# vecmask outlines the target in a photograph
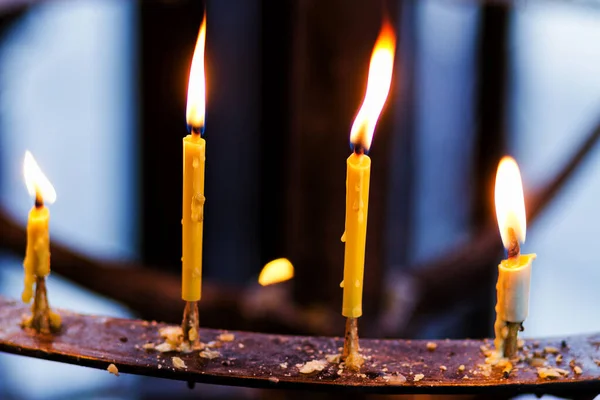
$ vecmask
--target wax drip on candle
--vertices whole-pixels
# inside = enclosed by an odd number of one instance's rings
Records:
[[[364,178],[364,170],[360,170],[360,177],[359,181],[355,186],[356,196],[356,200],[353,205],[353,210],[358,212],[358,222],[361,223],[364,221],[364,201],[360,195]]]
[[[490,357],[486,358],[486,363],[492,364],[496,364],[504,358],[504,353],[505,339],[508,333],[507,330],[506,323],[501,316],[503,312],[502,305],[504,301],[503,296],[503,292],[501,289],[503,283],[500,276],[496,288],[498,294],[497,303],[495,307],[496,317],[494,324],[494,329],[495,337],[494,342],[495,350]]]
[[[361,187],[360,182],[355,185],[354,189],[357,194],[356,200],[353,203],[352,210],[358,212],[360,211],[362,200],[361,202],[360,195]]]
[[[197,268],[195,268],[192,273],[192,274],[194,278],[198,278],[202,276],[201,271]]]
[[[191,203],[191,220],[194,222],[203,222],[203,214],[205,201],[205,197],[200,191],[196,184],[200,181],[196,176],[201,173],[200,167],[201,162],[199,157],[194,157],[192,162],[194,178],[193,181],[193,188],[194,192]]]

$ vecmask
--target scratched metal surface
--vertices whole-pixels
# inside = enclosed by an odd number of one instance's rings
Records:
[[[437,349],[428,351],[426,341],[362,339],[360,344],[367,359],[359,374],[340,371],[339,364],[327,362],[323,370],[308,374],[300,373],[298,365],[314,360],[324,360],[327,355],[335,355],[342,344],[341,338],[287,336],[234,331],[234,340],[229,342],[217,341],[223,330],[201,329],[202,342],[216,341],[221,347],[213,349],[220,353],[219,357],[212,359],[201,358],[198,351],[187,354],[165,353],[144,350],[142,346],[148,342],[161,343],[157,328],[165,325],[145,321],[83,315],[62,311],[64,329],[56,336],[43,336],[23,331],[19,325],[23,314],[28,312],[28,307],[18,302],[0,297],[0,351],[102,369],[113,363],[118,367],[119,372],[206,383],[267,388],[352,391],[379,393],[529,393],[567,395],[600,393],[600,367],[594,360],[600,360],[600,334],[565,338],[527,340],[523,351],[530,355],[536,352],[545,358],[548,366],[557,366],[568,371],[568,375],[555,380],[539,379],[536,368],[523,361],[505,379],[501,369],[493,369],[487,377],[481,367],[485,358],[480,346],[489,346],[491,341],[471,340],[436,340]],[[556,365],[557,354],[548,354],[543,349],[548,346],[556,347],[564,360]],[[178,356],[185,362],[186,368],[178,369],[173,366],[172,356]],[[570,364],[571,360],[583,370],[578,376]],[[417,374],[423,374],[422,379],[415,381]],[[458,370],[461,365],[465,366],[464,371]]]

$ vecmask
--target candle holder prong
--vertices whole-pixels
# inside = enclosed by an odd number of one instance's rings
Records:
[[[524,330],[522,322],[506,322],[507,332],[507,336],[505,340],[504,347],[504,357],[509,359],[513,359],[517,356],[518,348],[518,332]]]
[[[55,333],[59,331],[61,326],[61,319],[60,315],[52,311],[48,302],[45,277],[36,277],[35,294],[32,307],[31,306],[32,316],[23,321],[23,326],[25,327],[34,329],[36,332],[46,334]]]
[[[200,343],[199,332],[199,316],[198,301],[187,301],[185,306],[183,318],[182,323],[183,341],[189,343],[193,349],[195,347]]]
[[[359,371],[364,362],[364,358],[360,354],[358,331],[358,318],[348,317],[346,321],[344,345],[341,357],[345,363],[348,370],[353,371]]]

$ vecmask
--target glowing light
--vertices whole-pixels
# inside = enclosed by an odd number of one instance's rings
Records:
[[[29,151],[26,151],[24,161],[24,171],[25,181],[29,194],[34,197],[37,196],[41,197],[45,203],[53,204],[56,199],[56,193],[54,188],[49,180],[42,171],[32,155]]]
[[[503,243],[506,249],[509,247],[510,241],[507,229],[512,228],[517,238],[520,242],[524,242],[526,237],[526,216],[523,189],[520,172],[518,165],[514,159],[510,157],[504,157],[499,164],[496,177],[495,190],[495,202],[498,224]]]
[[[189,78],[186,116],[187,124],[194,128],[200,129],[204,127],[205,115],[205,71],[204,60],[206,33],[206,16],[204,16],[199,32],[197,41],[191,65]]]
[[[294,268],[292,264],[288,259],[284,258],[280,258],[272,261],[266,264],[263,268],[259,276],[258,281],[260,285],[265,286],[282,282],[286,281],[294,277]]]
[[[360,146],[366,150],[370,148],[375,128],[379,117],[388,95],[391,84],[394,61],[395,47],[396,38],[392,27],[388,22],[384,22],[372,54],[369,71],[366,93],[361,107],[356,117],[351,130],[350,140],[352,144]]]

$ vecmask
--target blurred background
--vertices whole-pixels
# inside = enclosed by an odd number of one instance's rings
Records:
[[[525,252],[537,252],[525,336],[553,336],[600,331],[598,282],[600,254],[594,251],[600,228],[596,220],[600,183],[600,153],[594,148],[600,117],[600,5],[591,1],[488,1],[430,0],[345,1],[189,0],[138,1],[114,0],[0,1],[0,295],[20,297],[25,223],[31,203],[22,178],[23,155],[28,148],[57,189],[58,199],[51,207],[52,270],[48,285],[51,305],[83,312],[180,322],[184,304],[180,299],[182,137],[186,135],[185,107],[189,67],[205,5],[207,14],[206,212],[205,216],[203,326],[301,334],[342,335],[344,321],[340,314],[343,247],[345,172],[350,127],[364,95],[369,58],[384,14],[392,19],[398,38],[394,81],[369,153],[373,159],[365,281],[365,315],[361,320],[361,337],[459,338],[492,336],[496,265],[504,253],[494,220],[493,185],[497,163],[503,154],[513,154],[521,166],[530,217]],[[0,354],[0,399],[50,399],[269,398],[301,398],[308,394],[201,385],[190,391],[184,383],[131,376],[113,377],[108,372]],[[297,268],[293,281],[262,289],[255,280],[266,261],[287,256]],[[570,162],[575,166],[560,180],[556,179]]]

